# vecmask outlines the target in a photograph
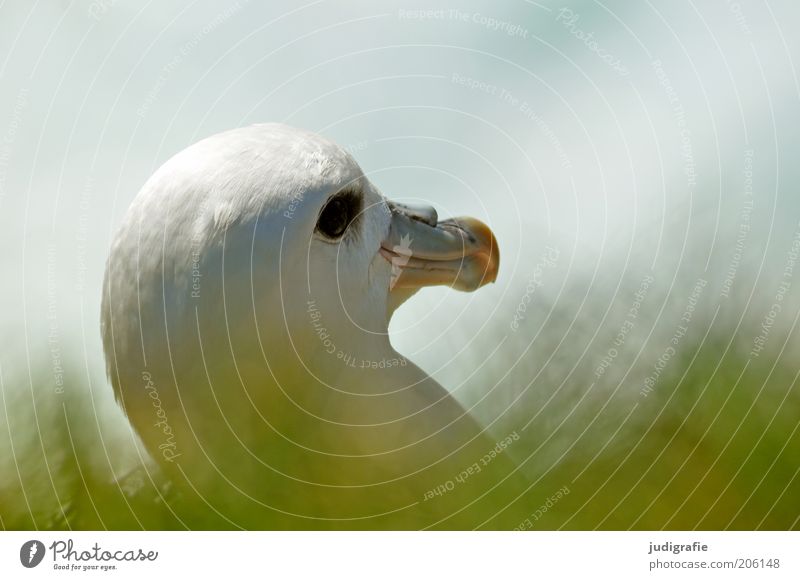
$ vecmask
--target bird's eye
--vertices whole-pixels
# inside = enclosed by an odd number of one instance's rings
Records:
[[[340,238],[345,232],[351,224],[358,213],[359,207],[359,197],[351,192],[338,194],[328,200],[320,213],[317,224],[316,229],[327,238],[334,239]]]

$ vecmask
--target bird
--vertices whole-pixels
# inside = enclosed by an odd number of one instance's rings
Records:
[[[443,285],[468,293],[495,281],[500,264],[498,242],[489,226],[469,216],[441,220],[433,206],[392,202],[369,180],[349,151],[319,134],[277,123],[263,123],[226,131],[196,142],[167,161],[146,182],[123,217],[109,250],[103,285],[101,328],[107,371],[116,398],[149,453],[186,500],[211,519],[198,518],[192,526],[243,529],[463,529],[512,527],[528,485],[504,450],[510,441],[495,440],[443,386],[393,348],[388,328],[393,313],[425,286]]]

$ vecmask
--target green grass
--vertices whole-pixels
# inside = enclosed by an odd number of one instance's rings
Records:
[[[586,371],[575,373],[573,386],[554,394],[547,408],[523,431],[524,425],[557,389],[521,398],[494,428],[498,434],[513,428],[523,435],[512,451],[531,483],[528,506],[519,510],[519,520],[534,529],[800,529],[800,389],[792,359],[776,356],[782,342],[776,335],[772,354],[750,360],[737,339],[729,349],[727,339],[685,342],[649,397],[641,397],[634,376],[614,394],[615,384],[599,385],[581,400]],[[101,373],[86,380],[86,368],[75,359],[66,361],[64,394],[55,394],[54,378],[39,372],[31,385],[26,373],[13,373],[4,367],[0,411],[0,523],[4,529],[172,529],[225,527],[209,509],[174,492],[152,465],[130,471],[141,452],[122,415],[110,400],[110,389]],[[565,487],[570,491],[532,519],[534,509]],[[518,371],[524,376],[532,376],[533,366]]]

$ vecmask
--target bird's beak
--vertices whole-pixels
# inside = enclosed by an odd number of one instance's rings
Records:
[[[466,217],[461,217],[440,221],[434,208],[426,206],[417,206],[388,202],[391,212],[391,222],[388,234],[381,244],[380,253],[392,265],[391,289],[415,289],[426,286],[446,285],[462,291],[473,291],[496,279],[499,266],[499,251],[495,237],[489,227],[477,219]]]

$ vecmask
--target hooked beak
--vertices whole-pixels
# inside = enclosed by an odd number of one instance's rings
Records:
[[[496,280],[499,266],[499,251],[496,239],[488,226],[474,218],[461,217],[440,221],[434,208],[426,206],[414,206],[387,201],[391,210],[392,217],[388,235],[381,245],[380,253],[392,266],[390,289],[417,289],[425,286],[446,285],[461,291],[473,291],[486,284]]]

